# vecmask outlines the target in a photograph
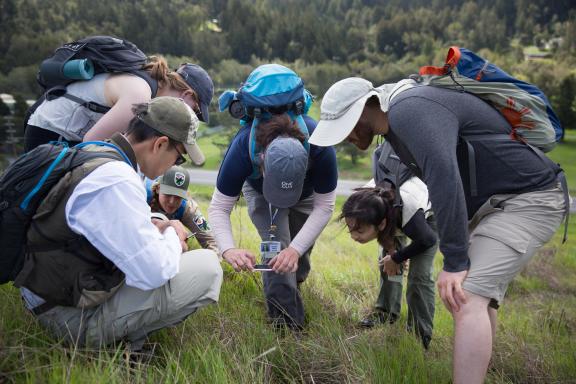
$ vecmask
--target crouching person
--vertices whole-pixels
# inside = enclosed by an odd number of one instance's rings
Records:
[[[177,166],[173,166],[161,177],[154,181],[149,179],[145,181],[147,196],[147,200],[153,213],[159,213],[164,215],[166,219],[178,220],[190,231],[189,236],[194,236],[202,248],[212,250],[217,253],[219,252],[208,222],[200,210],[197,202],[192,198],[188,192],[188,188],[190,183],[190,174],[185,168]]]
[[[210,250],[186,251],[186,231],[179,221],[170,221],[170,225],[156,227],[150,219],[151,212],[146,200],[146,192],[136,169],[151,179],[160,176],[173,165],[184,162],[183,152],[194,158],[202,155],[194,139],[199,121],[192,110],[178,98],[158,97],[147,103],[134,105],[134,116],[125,135],[117,134],[105,145],[87,145],[84,150],[106,152],[114,158],[96,158],[73,169],[52,188],[37,210],[28,234],[25,263],[15,282],[21,289],[26,306],[44,327],[56,337],[79,346],[100,347],[122,340],[129,342],[133,350],[138,350],[151,332],[179,323],[199,308],[218,300],[222,277],[222,271],[216,253]]]

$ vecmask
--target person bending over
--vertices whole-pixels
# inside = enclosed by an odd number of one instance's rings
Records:
[[[419,336],[424,347],[428,348],[432,335],[435,306],[434,297],[433,262],[437,247],[437,239],[434,219],[431,211],[426,186],[416,177],[412,177],[400,186],[401,207],[395,207],[397,189],[393,187],[388,189],[378,187],[357,189],[344,203],[340,217],[345,221],[353,240],[362,244],[376,240],[380,246],[379,269],[381,277],[380,289],[375,308],[375,312],[361,321],[361,326],[370,327],[377,323],[394,322],[399,317],[401,306],[403,266],[409,259],[408,285],[406,295],[408,307],[408,327]],[[406,245],[409,238],[410,244]]]
[[[166,60],[160,56],[152,56],[147,64],[137,74],[123,73],[102,73],[87,81],[77,81],[67,85],[66,92],[86,101],[110,108],[106,113],[100,113],[93,111],[65,97],[60,97],[53,100],[46,100],[40,104],[30,117],[25,132],[25,151],[28,152],[39,145],[54,141],[66,141],[72,145],[83,141],[102,140],[110,138],[116,132],[124,133],[128,128],[132,117],[132,104],[149,102],[153,96],[153,88],[158,88],[155,97],[166,96],[179,97],[194,110],[200,121],[209,122],[208,108],[213,95],[213,83],[207,72],[200,66],[193,64],[182,64],[177,71],[170,71]],[[203,164],[205,159],[201,152],[191,152],[189,157],[197,165]]]
[[[306,115],[295,117],[280,106],[262,117],[257,127],[256,144],[263,150],[258,154],[262,166],[255,168],[251,159],[249,146],[252,120],[242,127],[229,146],[218,175],[217,184],[209,209],[209,216],[218,245],[224,259],[237,270],[253,270],[257,259],[251,251],[237,247],[234,241],[230,220],[231,211],[242,191],[247,204],[249,215],[263,242],[272,239],[281,243],[282,250],[268,263],[273,271],[263,272],[264,290],[270,319],[275,326],[297,329],[304,327],[304,307],[299,288],[310,272],[310,254],[314,243],[330,219],[334,208],[337,179],[336,157],[334,149],[311,146],[306,150],[306,138],[297,124],[305,124],[309,133],[315,129],[315,122]]]

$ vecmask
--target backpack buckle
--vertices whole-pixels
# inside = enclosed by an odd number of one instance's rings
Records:
[[[259,119],[262,117],[262,109],[259,107],[255,107],[253,110],[253,114],[254,118]]]
[[[92,101],[90,101],[85,103],[86,108],[87,108],[92,111],[98,113],[103,114],[109,111],[111,109],[108,107],[106,107]]]
[[[293,110],[296,115],[299,115],[304,114],[304,101],[303,99],[299,99],[294,102],[294,106]]]
[[[48,90],[45,95],[47,101],[51,101],[63,96],[65,93],[66,95],[67,90],[65,86],[57,86]]]

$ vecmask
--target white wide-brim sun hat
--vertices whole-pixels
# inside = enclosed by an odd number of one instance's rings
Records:
[[[379,98],[381,108],[384,112],[388,112],[389,96],[392,92],[396,84],[385,84],[379,87],[375,88],[370,81],[356,77],[352,77],[338,81],[330,87],[324,96],[321,105],[321,111],[320,120],[309,140],[309,143],[318,146],[330,146],[335,145],[345,140],[355,127],[364,109],[365,104],[370,97],[375,96]]]

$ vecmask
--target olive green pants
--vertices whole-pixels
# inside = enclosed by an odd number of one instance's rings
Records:
[[[408,308],[408,329],[415,331],[422,339],[426,338],[429,340],[432,336],[434,314],[435,312],[435,283],[433,277],[433,265],[434,259],[438,246],[436,244],[421,253],[411,258],[409,262],[406,297]],[[375,307],[379,310],[385,312],[391,322],[395,321],[400,315],[402,299],[403,283],[389,280],[387,274],[380,269],[380,289]],[[427,220],[429,225],[436,231],[436,226],[433,217]]]

